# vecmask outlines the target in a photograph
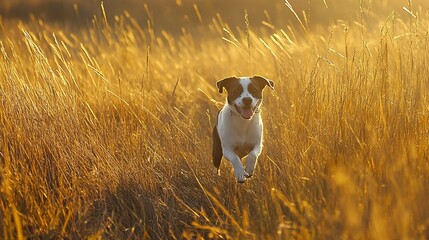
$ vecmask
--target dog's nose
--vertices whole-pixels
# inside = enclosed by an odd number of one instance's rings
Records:
[[[244,97],[242,100],[244,105],[251,105],[252,101],[252,98],[248,97]]]

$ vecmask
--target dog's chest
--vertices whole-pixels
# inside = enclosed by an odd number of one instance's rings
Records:
[[[227,145],[233,148],[237,152],[247,152],[252,149],[255,145],[259,143],[262,136],[262,125],[261,120],[259,114],[255,115],[251,120],[244,120],[239,117],[235,115],[231,114],[229,109],[224,109],[219,117],[219,126],[218,130],[222,140],[223,145]]]
[[[246,125],[240,124],[234,125],[236,126],[234,134],[231,135],[232,140],[231,143],[233,147],[235,153],[241,158],[247,155],[254,147],[260,140],[261,136],[260,132],[258,130],[258,124],[254,123],[252,124]]]

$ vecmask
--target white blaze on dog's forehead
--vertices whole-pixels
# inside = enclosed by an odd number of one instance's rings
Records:
[[[242,85],[244,91],[247,91],[248,87],[249,86],[251,82],[250,78],[246,77],[241,77],[239,81],[240,85]]]
[[[248,77],[244,77],[240,78],[240,83],[243,87],[247,87],[251,82],[250,78]]]

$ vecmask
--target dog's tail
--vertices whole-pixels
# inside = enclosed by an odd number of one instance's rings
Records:
[[[217,168],[217,172],[219,175],[219,170],[222,157],[222,148],[220,138],[216,126],[214,126],[213,133],[213,147],[212,151],[213,165]]]

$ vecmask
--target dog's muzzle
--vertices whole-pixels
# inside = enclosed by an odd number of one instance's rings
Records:
[[[239,107],[238,105],[234,105],[234,106],[237,111],[241,116],[243,118],[248,120],[252,118],[255,112],[257,112],[258,108],[258,104],[254,107],[247,106]]]

